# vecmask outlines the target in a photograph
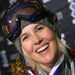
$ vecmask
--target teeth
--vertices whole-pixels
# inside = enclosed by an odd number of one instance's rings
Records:
[[[37,51],[38,53],[44,50],[49,46],[47,45],[46,45],[42,47],[38,50]]]

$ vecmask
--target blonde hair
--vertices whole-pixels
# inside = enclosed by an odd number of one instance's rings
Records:
[[[56,35],[56,39],[58,46],[57,44],[59,52],[63,53],[67,55],[67,49],[71,50],[69,46],[61,41],[61,39],[59,39]]]
[[[67,48],[71,49],[65,44],[56,36],[57,45],[58,47],[58,51],[61,53],[63,53],[67,55]],[[32,60],[30,56],[26,53],[26,52],[22,47],[22,49],[24,56],[28,58],[29,67],[30,66],[34,68],[37,68],[39,70],[40,69],[41,71],[41,68],[39,64],[40,63],[35,62],[37,61]]]

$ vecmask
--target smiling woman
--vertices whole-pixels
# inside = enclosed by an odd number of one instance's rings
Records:
[[[23,0],[25,1],[15,3],[14,5],[9,8],[9,9],[5,14],[3,18],[3,20],[2,29],[5,34],[7,37],[8,38],[12,41],[13,41],[15,45],[19,51],[23,56],[27,57],[28,61],[28,65],[35,69],[37,73],[37,75],[74,75],[75,71],[74,66],[75,68],[74,62],[75,64],[74,60],[74,56],[71,53],[71,51],[69,47],[61,42],[61,37],[58,29],[57,22],[57,18],[55,14],[56,13],[54,13],[45,6],[41,5],[38,1],[39,0],[25,0],[27,1]]]
[[[57,49],[56,40],[55,40],[53,32],[47,27],[44,25],[31,24],[29,25],[24,28],[23,29],[21,33],[22,36],[21,39],[22,48],[28,53],[26,54],[30,54],[30,57],[37,62],[42,63],[47,63],[52,62],[52,59],[53,61],[55,54],[56,56]]]

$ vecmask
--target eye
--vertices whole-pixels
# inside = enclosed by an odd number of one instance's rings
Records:
[[[45,27],[42,26],[40,26],[36,28],[38,29],[36,30],[41,30]]]
[[[28,39],[28,35],[24,36],[23,37],[22,39],[23,41]]]

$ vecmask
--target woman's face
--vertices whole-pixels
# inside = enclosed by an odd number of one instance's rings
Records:
[[[33,60],[39,63],[44,64],[52,63],[56,57],[57,51],[57,45],[56,40],[54,34],[47,26],[40,24],[36,24],[32,23],[34,24],[30,24],[23,28],[20,36],[21,43],[22,47],[31,58]]]

